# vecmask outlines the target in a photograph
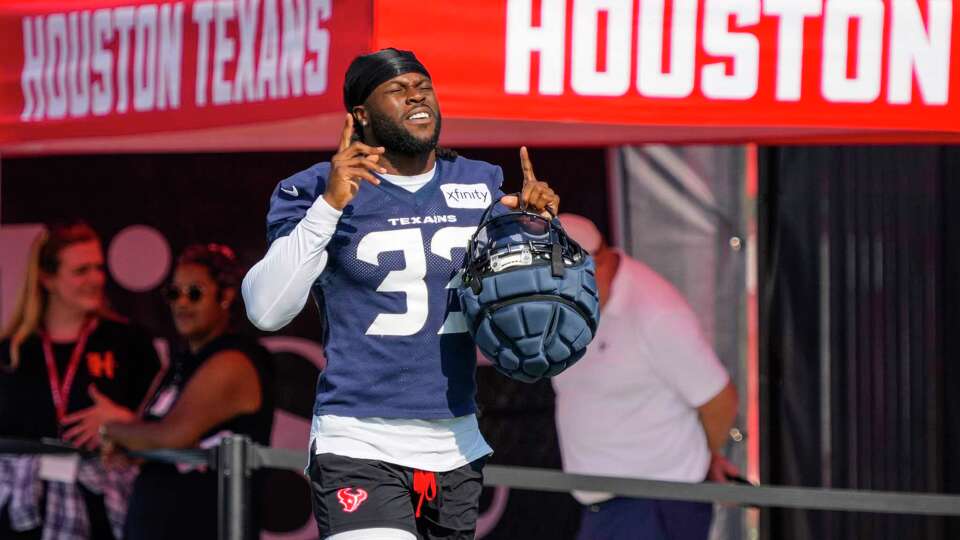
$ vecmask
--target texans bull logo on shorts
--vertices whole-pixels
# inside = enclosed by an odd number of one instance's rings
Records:
[[[360,488],[353,489],[349,488],[343,488],[337,491],[337,497],[345,512],[352,513],[359,507],[361,503],[367,499],[368,495],[364,489]]]

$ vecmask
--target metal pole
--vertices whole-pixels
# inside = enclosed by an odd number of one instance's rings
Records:
[[[251,468],[248,462],[250,439],[241,435],[232,435],[222,440],[218,449],[217,471],[218,481],[218,540],[245,540],[249,528],[250,492],[250,478]]]
[[[626,239],[629,226],[624,178],[622,149],[618,146],[611,146],[606,148],[607,179],[608,195],[607,200],[610,211],[609,223],[610,233],[607,237],[609,244],[627,250]]]

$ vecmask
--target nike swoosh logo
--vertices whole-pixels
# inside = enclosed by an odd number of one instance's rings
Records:
[[[293,197],[297,197],[300,195],[296,186],[292,186],[288,189],[282,186],[281,185],[280,189],[282,192],[287,194]]]

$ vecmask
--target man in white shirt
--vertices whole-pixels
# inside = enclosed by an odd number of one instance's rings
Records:
[[[581,216],[566,214],[559,217],[567,232],[595,257],[603,322],[585,358],[552,380],[556,394],[556,420],[564,468],[566,472],[688,482],[721,481],[738,472],[720,453],[737,412],[737,395],[728,375],[703,337],[693,312],[678,291],[650,268],[617,249],[608,248],[594,224]],[[584,506],[579,540],[661,539],[670,540],[705,540],[709,534],[713,505],[695,502],[624,498],[607,493],[573,492],[574,497]]]

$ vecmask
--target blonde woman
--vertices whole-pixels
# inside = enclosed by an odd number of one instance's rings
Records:
[[[134,419],[160,373],[161,365],[149,335],[110,312],[106,307],[104,293],[105,277],[103,253],[98,235],[83,222],[54,226],[35,240],[31,250],[26,278],[17,306],[0,339],[0,437],[57,438],[89,451],[99,447],[99,430],[106,421]],[[124,515],[118,505],[104,503],[102,470],[95,460],[83,461],[72,475],[51,477],[48,464],[36,456],[4,460],[0,467],[0,482],[13,488],[0,491],[0,538],[48,538],[81,532],[92,538],[118,537]]]

